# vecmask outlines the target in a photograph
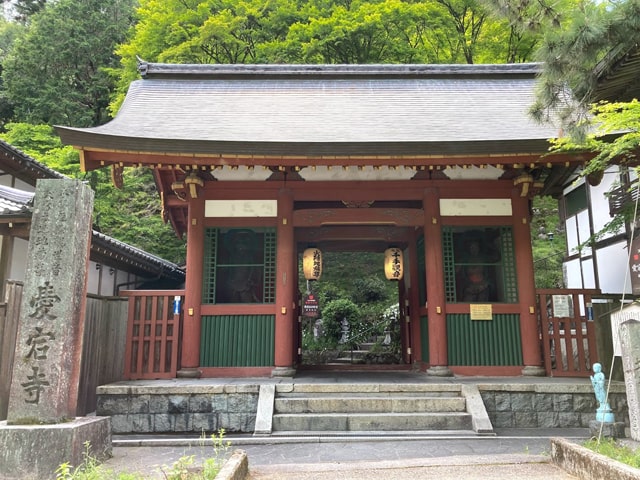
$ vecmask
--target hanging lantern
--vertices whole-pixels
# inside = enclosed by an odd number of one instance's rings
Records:
[[[401,248],[392,247],[385,250],[385,254],[384,267],[385,275],[388,280],[398,281],[402,279],[403,275],[403,254]]]
[[[303,270],[304,276],[306,280],[318,280],[322,273],[322,254],[321,250],[314,248],[306,248],[303,254]]]

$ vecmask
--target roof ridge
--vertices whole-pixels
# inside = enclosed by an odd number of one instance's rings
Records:
[[[346,77],[350,78],[359,76],[372,77],[388,76],[397,77],[408,77],[494,75],[535,75],[540,72],[541,63],[476,64],[172,64],[147,62],[138,58],[138,70],[143,78],[175,76],[175,77],[192,76],[220,77],[235,76],[276,76],[280,77],[292,75],[299,77]]]

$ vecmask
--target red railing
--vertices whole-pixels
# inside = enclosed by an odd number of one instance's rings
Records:
[[[592,364],[598,362],[595,334],[595,326],[592,303],[592,296],[600,294],[600,290],[562,289],[536,290],[539,301],[540,325],[544,362],[547,376],[587,377],[592,375]]]
[[[180,351],[182,324],[183,319],[181,306],[184,300],[184,290],[158,291],[123,291],[122,295],[129,297],[128,322],[125,355],[125,365],[124,380],[148,379],[175,378],[179,367],[178,362]],[[177,297],[179,301],[176,314],[175,302]]]

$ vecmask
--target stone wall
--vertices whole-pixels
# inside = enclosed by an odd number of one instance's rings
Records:
[[[541,384],[533,385],[478,385],[487,412],[494,428],[589,428],[589,423],[595,419],[595,412],[598,406],[591,385]],[[609,397],[609,403],[617,421],[629,424],[628,409],[624,384],[612,385]]]
[[[101,416],[111,416],[112,434],[137,433],[190,433],[215,432],[221,429],[230,432],[253,433],[255,424],[258,399],[259,385],[210,385],[205,388],[190,388],[178,393],[175,389],[158,387],[153,388],[117,387],[110,386],[108,395],[103,391],[105,387],[99,387],[96,415]]]

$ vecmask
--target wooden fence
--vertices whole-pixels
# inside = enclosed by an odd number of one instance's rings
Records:
[[[183,313],[181,304],[184,300],[184,290],[152,291],[139,291],[126,291],[120,292],[129,298],[128,327],[126,345],[124,379],[132,380],[143,379],[156,379],[175,378],[179,367],[179,362]]]
[[[556,289],[552,290],[537,290],[539,305],[541,338],[544,363],[547,375],[555,377],[587,377],[593,374],[591,365],[599,361],[595,335],[595,319],[592,303],[592,297],[600,294],[599,290],[565,289]]]
[[[96,389],[99,385],[121,380],[123,376],[124,366],[124,356],[127,322],[127,298],[115,297],[101,297],[89,294],[87,298],[83,352],[79,386],[77,415],[82,416],[94,411],[96,406]],[[5,302],[0,305],[0,420],[6,419],[7,414],[13,362],[22,294],[22,283],[9,280],[6,284]]]

